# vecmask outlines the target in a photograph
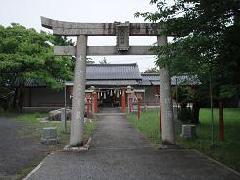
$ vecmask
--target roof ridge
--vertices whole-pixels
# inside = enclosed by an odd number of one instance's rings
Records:
[[[124,63],[120,64],[122,63],[110,64],[101,64],[97,63],[99,64],[85,64],[88,66],[137,66],[137,63]]]
[[[159,75],[159,73],[148,73],[142,72],[141,75]]]

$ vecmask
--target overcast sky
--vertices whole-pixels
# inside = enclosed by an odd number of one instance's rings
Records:
[[[135,18],[134,13],[138,11],[142,12],[149,11],[155,11],[155,7],[148,4],[150,0],[66,0],[1,0],[0,7],[0,24],[6,26],[10,25],[13,22],[23,25],[29,28],[32,27],[38,30],[50,31],[42,27],[40,21],[40,16],[43,16],[57,20],[77,22],[107,22],[111,23],[115,21],[119,21],[123,22],[127,21],[134,22],[144,22],[143,18]],[[106,58],[109,63],[131,63],[135,62],[138,64],[140,71],[143,71],[154,66],[155,56],[107,56]],[[116,45],[116,37],[88,37],[88,45]],[[156,42],[156,37],[130,37],[130,45],[150,45]],[[103,57],[91,57],[97,62],[103,59]]]

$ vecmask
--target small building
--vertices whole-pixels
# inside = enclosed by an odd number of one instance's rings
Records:
[[[160,82],[160,78],[158,73],[140,73],[139,69],[136,63],[130,64],[87,64],[86,69],[86,89],[94,88],[97,93],[98,103],[99,106],[108,107],[116,107],[120,106],[122,93],[126,91],[127,86],[131,86],[132,89],[138,90],[143,89],[142,100],[143,105],[152,106],[159,106]],[[66,94],[66,100],[67,106],[71,106],[71,96],[72,92],[73,82],[66,82],[66,89],[59,90],[59,91],[51,89],[42,83],[38,83],[33,81],[30,81],[25,84],[23,109],[26,111],[34,111],[38,110],[46,111],[51,109],[55,109],[63,107],[65,102],[65,92]],[[173,87],[177,83],[176,79],[180,79],[182,81],[188,77],[173,77],[171,81]]]

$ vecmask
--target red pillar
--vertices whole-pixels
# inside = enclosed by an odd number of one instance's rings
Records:
[[[138,121],[140,119],[141,113],[141,98],[138,98]]]
[[[87,97],[87,117],[89,117],[90,111],[90,99],[91,98]]]
[[[124,113],[126,112],[126,103],[125,94],[125,90],[123,87],[121,95],[121,112]]]
[[[129,111],[130,113],[133,112],[133,102],[131,101],[133,101],[132,97],[130,97],[128,98],[129,102]]]
[[[93,92],[93,102],[92,100],[93,106],[93,113],[99,112],[98,111],[98,106],[97,93],[95,92]]]

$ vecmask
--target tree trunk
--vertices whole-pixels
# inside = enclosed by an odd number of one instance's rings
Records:
[[[194,101],[193,103],[192,112],[192,123],[197,124],[201,123],[200,122],[199,119],[200,105],[198,101]]]
[[[24,94],[24,89],[23,85],[20,85],[19,89],[19,93],[18,96],[19,94],[18,99],[18,112],[22,113],[23,112],[23,108]]]
[[[18,96],[19,88],[18,86],[15,90],[13,101],[13,106],[11,107],[15,110],[17,110],[18,106]]]
[[[223,111],[223,104],[222,100],[219,100],[219,139],[220,141],[224,141],[224,126]]]

